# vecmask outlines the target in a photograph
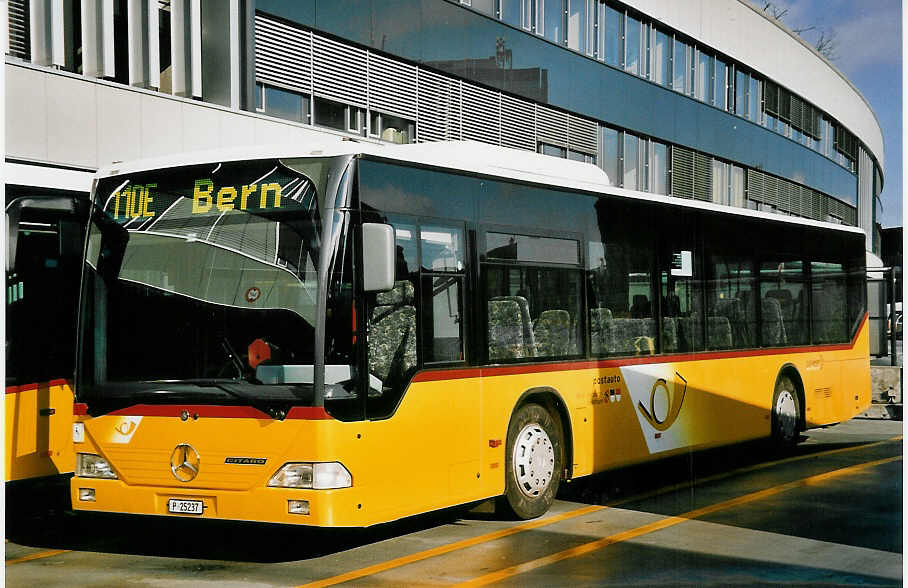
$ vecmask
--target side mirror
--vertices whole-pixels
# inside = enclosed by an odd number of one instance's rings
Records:
[[[363,243],[363,285],[365,292],[388,291],[394,287],[395,262],[395,244],[393,227],[387,224],[371,223],[364,223],[362,227]]]

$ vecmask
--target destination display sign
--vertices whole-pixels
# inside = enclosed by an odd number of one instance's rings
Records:
[[[232,185],[217,186],[211,178],[195,179],[193,186],[191,214],[204,215],[212,212],[221,213],[232,210],[249,211],[281,208],[282,203],[282,185],[274,182],[260,184]],[[112,203],[114,218],[118,220],[126,219],[153,218],[158,214],[156,208],[160,203],[156,204],[158,183],[147,183],[143,185],[129,185],[114,193],[108,204],[108,211]],[[173,194],[169,194],[164,198],[172,201]]]

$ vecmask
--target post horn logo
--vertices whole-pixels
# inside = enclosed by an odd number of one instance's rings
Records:
[[[654,429],[661,432],[667,430],[678,419],[686,392],[687,382],[679,373],[674,372],[678,379],[674,383],[674,390],[670,391],[667,381],[663,378],[656,380],[651,390],[648,407],[638,401],[638,407],[644,417]]]
[[[172,454],[170,460],[170,465],[173,476],[178,480],[182,482],[188,482],[194,479],[199,473],[200,461],[200,455],[191,445],[184,443],[177,445]]]

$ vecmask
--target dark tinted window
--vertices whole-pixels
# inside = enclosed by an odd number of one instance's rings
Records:
[[[579,242],[575,240],[489,232],[486,236],[486,256],[491,259],[552,263],[579,264]]]

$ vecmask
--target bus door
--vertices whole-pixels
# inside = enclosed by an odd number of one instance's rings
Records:
[[[399,456],[405,461],[399,466],[422,472],[410,489],[418,496],[448,496],[465,500],[479,492],[479,378],[446,378],[446,368],[466,365],[466,286],[467,282],[465,232],[462,224],[395,216],[389,219],[394,229],[396,254],[394,289],[370,295],[367,303],[368,366],[371,382],[380,382],[381,390],[370,389],[367,404],[367,417],[383,430],[382,441],[391,444],[384,456]],[[403,496],[398,485],[396,499],[413,501],[414,495]]]
[[[72,445],[73,395],[71,384],[74,365],[76,317],[85,221],[88,209],[86,202],[74,197],[50,196],[31,196],[14,199],[7,207],[8,239],[6,317],[6,480],[11,481],[74,471],[74,457]]]

